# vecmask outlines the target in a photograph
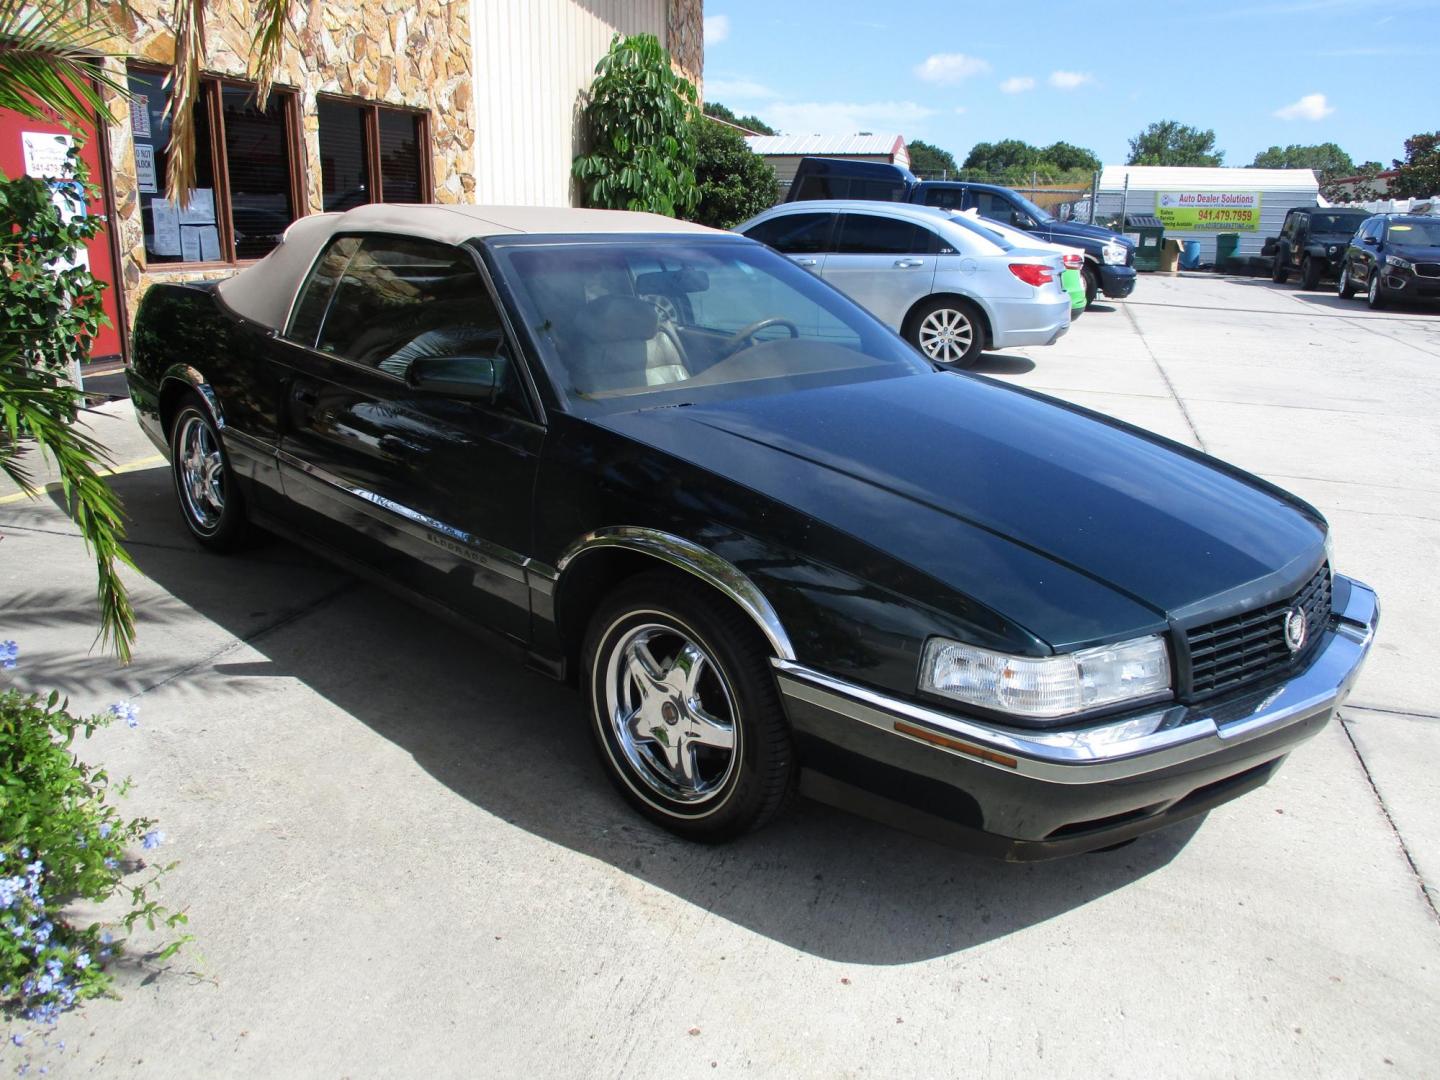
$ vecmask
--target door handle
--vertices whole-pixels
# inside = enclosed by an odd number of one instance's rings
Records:
[[[318,400],[316,395],[313,391],[306,389],[297,387],[293,392],[292,396],[294,401],[298,404],[309,408],[315,406]]]
[[[920,268],[925,265],[924,260],[916,258],[903,258],[895,261],[893,265],[897,268],[910,269]]]
[[[792,261],[797,265],[803,267],[813,267],[817,265],[817,260],[812,258],[796,257],[792,257]]]

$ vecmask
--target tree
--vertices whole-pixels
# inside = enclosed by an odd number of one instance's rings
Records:
[[[916,139],[907,144],[910,157],[910,167],[913,172],[922,177],[937,178],[943,175],[954,177],[958,171],[957,163],[951,153],[929,143]]]
[[[1043,162],[1062,172],[1083,171],[1093,173],[1101,169],[1102,164],[1095,152],[1059,140],[1039,152]]]
[[[764,158],[750,150],[743,136],[733,129],[709,119],[698,121],[696,136],[698,151],[696,178],[699,189],[699,201],[690,219],[716,228],[731,228],[774,204],[777,196],[777,179],[774,169]]]
[[[1007,139],[995,143],[983,142],[975,144],[964,161],[964,169],[991,175],[997,175],[1013,170],[1032,170],[1040,164],[1040,150],[1021,140]]]
[[[1213,130],[1202,130],[1167,120],[1151,124],[1135,137],[1129,140],[1130,152],[1127,164],[1136,165],[1219,167],[1223,162],[1224,152],[1215,150],[1216,136]]]
[[[1389,184],[1389,195],[1396,198],[1424,198],[1440,194],[1440,131],[1417,134],[1405,140],[1405,161],[1396,159],[1393,164],[1396,174]]]
[[[1249,168],[1312,169],[1320,179],[1354,175],[1358,171],[1351,157],[1332,141],[1323,144],[1309,145],[1292,144],[1285,147],[1273,146],[1255,156]]]
[[[616,34],[606,55],[599,61],[582,118],[590,151],[575,158],[572,171],[581,184],[583,204],[593,207],[647,211],[673,216],[689,212],[697,202],[695,122],[699,115],[695,86],[674,72],[668,53],[653,34],[622,36]]]
[[[738,116],[731,110],[722,104],[715,102],[704,102],[703,109],[705,115],[730,123],[761,135],[777,135],[777,131],[754,115]]]

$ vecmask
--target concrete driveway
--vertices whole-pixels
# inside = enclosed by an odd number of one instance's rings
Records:
[[[131,514],[141,632],[135,665],[123,670],[91,650],[94,580],[75,532],[51,502],[0,501],[0,636],[21,642],[20,684],[63,689],[82,710],[127,698],[141,705],[141,726],[104,731],[82,753],[137,781],[129,810],[158,817],[178,860],[165,897],[189,912],[196,944],[160,970],[142,963],[119,972],[120,1001],[95,1002],[65,1018],[51,1045],[0,1050],[59,1076],[894,1076],[1427,1076],[1440,1060],[1440,784],[1440,667],[1431,608],[1440,586],[1440,314],[1386,313],[1260,281],[1146,276],[1134,299],[1088,313],[1057,347],[986,357],[980,370],[1129,420],[1228,459],[1311,499],[1333,522],[1337,567],[1377,586],[1385,606],[1380,638],[1343,719],[1296,752],[1272,784],[1190,825],[1106,854],[1023,868],[992,864],[805,802],[768,830],[724,849],[689,846],[642,823],[611,790],[592,755],[574,695],[477,642],[277,541],[230,560],[202,554],[183,534],[164,469],[118,404],[97,425],[129,470],[113,480]]]

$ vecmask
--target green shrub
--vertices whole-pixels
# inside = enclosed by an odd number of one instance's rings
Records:
[[[122,948],[100,924],[75,927],[62,914],[66,905],[78,899],[101,903],[118,893],[129,898],[129,912],[120,920],[127,930],[142,921],[151,929],[162,924],[172,929],[186,922],[186,915],[162,908],[150,895],[157,881],[175,865],[147,866],[126,852],[157,848],[164,838],[150,818],[124,818],[108,800],[126,793],[129,781],[113,784],[106,772],[81,762],[70,749],[78,733],[88,737],[117,718],[137,726],[134,705],[112,705],[109,715],[76,720],[56,692],[45,698],[11,689],[0,693],[0,1001],[7,1011],[39,1024],[51,1024],[73,1003],[106,991],[111,979],[106,969]],[[13,642],[0,643],[0,666],[14,667],[16,649]],[[167,958],[189,938],[182,936],[160,950],[155,959]],[[139,885],[122,881],[128,869],[148,871]]]
[[[778,196],[776,175],[772,166],[749,148],[743,136],[732,129],[708,119],[701,119],[696,126],[698,157],[696,176],[699,187],[699,202],[690,218],[699,223],[719,228],[731,228],[775,204]]]

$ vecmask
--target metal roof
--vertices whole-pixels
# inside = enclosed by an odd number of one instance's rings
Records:
[[[752,151],[762,155],[833,156],[892,155],[904,144],[903,136],[896,134],[811,134],[805,135],[747,136],[746,140]]]
[[[1130,189],[1192,191],[1318,191],[1318,183],[1311,169],[1273,169],[1105,165],[1099,183],[1099,191],[1122,191],[1128,174]]]

